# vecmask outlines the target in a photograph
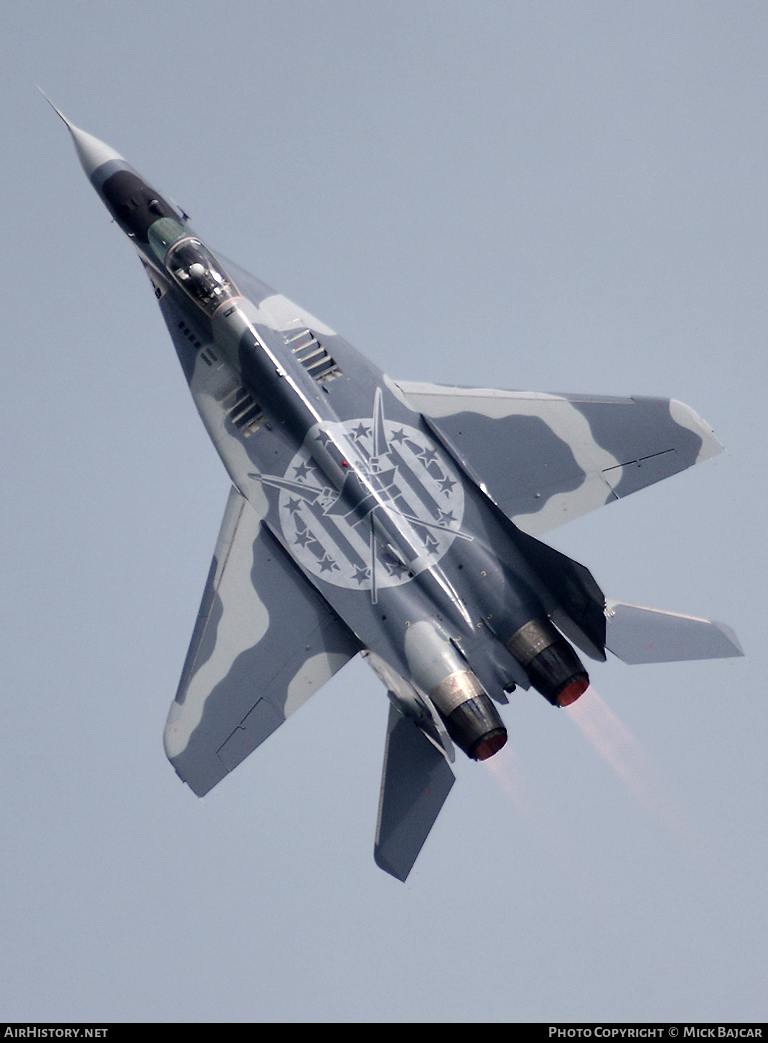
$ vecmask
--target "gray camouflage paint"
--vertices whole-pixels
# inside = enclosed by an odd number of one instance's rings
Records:
[[[693,410],[679,402],[661,399],[555,395],[480,389],[447,388],[433,385],[399,382],[396,386],[407,402],[429,419],[432,430],[487,486],[489,494],[520,528],[534,536],[669,476],[723,450],[709,427]]]
[[[165,731],[166,751],[178,772],[200,796],[231,770],[360,649],[348,631],[292,565],[246,501],[233,489],[230,495],[191,645]],[[275,656],[276,635],[283,635],[283,655]]]
[[[140,253],[197,407],[233,483],[184,669],[165,731],[166,751],[178,773],[199,796],[207,792],[359,650],[385,683],[392,701],[377,836],[377,862],[404,880],[452,784],[453,746],[428,693],[444,673],[473,671],[491,697],[503,704],[510,686],[531,683],[504,645],[523,623],[547,614],[589,656],[605,658],[605,598],[587,569],[532,538],[537,534],[703,460],[721,449],[708,427],[689,409],[677,402],[462,389],[392,381],[325,325],[236,266],[207,252],[179,213],[142,181],[121,156],[66,121],[87,175]],[[741,654],[723,628],[684,625],[690,652],[706,655]],[[639,620],[643,628],[665,633],[664,614],[612,604],[610,620]],[[163,259],[152,240],[155,217],[178,234]],[[194,262],[168,268],[181,243]],[[682,632],[668,617],[666,634]]]

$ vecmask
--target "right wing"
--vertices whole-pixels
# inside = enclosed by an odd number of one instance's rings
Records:
[[[194,632],[177,693],[170,711],[164,735],[166,753],[180,776],[199,797],[209,791],[337,671],[360,650],[352,634],[312,585],[307,581],[236,488],[231,489]]]
[[[411,408],[421,413],[434,433],[474,481],[520,529],[534,536],[658,481],[722,451],[709,426],[691,409],[678,401],[637,397],[619,398],[460,388],[397,381],[395,385]]]

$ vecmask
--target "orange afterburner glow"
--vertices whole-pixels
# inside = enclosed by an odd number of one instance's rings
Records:
[[[571,705],[586,691],[589,686],[589,680],[585,675],[575,679],[565,686],[565,688],[557,695],[557,702],[559,706],[564,707]]]
[[[473,758],[479,761],[483,761],[488,759],[500,750],[507,743],[507,734],[506,729],[500,729],[491,733],[482,739],[472,752]]]

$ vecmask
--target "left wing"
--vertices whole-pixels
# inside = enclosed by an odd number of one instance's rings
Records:
[[[397,381],[394,385],[413,409],[421,413],[431,429],[480,488],[528,535],[537,535],[717,454],[723,449],[706,423],[690,408],[675,400],[566,395],[446,387]]]
[[[360,650],[354,636],[292,562],[241,494],[233,487],[229,497],[196,624],[176,697],[171,707],[165,731],[165,749],[178,774],[202,797]]]

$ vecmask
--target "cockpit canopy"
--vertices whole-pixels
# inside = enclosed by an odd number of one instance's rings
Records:
[[[212,253],[177,220],[165,217],[157,221],[150,227],[148,237],[152,250],[180,287],[211,316],[224,301],[239,295],[237,288]]]

